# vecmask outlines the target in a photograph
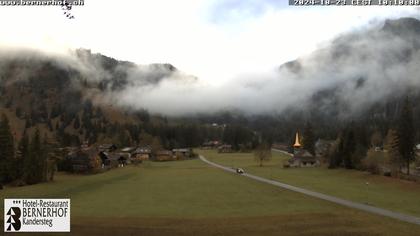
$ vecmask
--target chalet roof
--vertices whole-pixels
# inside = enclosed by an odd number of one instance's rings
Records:
[[[150,147],[140,147],[136,148],[133,152],[135,154],[150,154],[152,151]]]
[[[190,152],[190,149],[186,148],[182,148],[180,149],[174,149],[171,151],[176,152]]]
[[[124,147],[126,148],[122,148],[121,151],[122,152],[131,152],[136,149],[133,147]]]
[[[155,154],[158,155],[172,155],[172,152],[167,150],[161,150],[163,151],[159,151]]]

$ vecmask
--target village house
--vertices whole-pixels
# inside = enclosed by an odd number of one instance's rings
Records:
[[[168,150],[163,150],[156,152],[155,156],[155,160],[158,161],[170,161],[174,160],[174,156],[172,152]]]
[[[99,155],[101,159],[102,163],[102,168],[111,168],[122,167],[128,164],[127,160],[129,159],[127,153],[114,153],[100,152]]]
[[[192,150],[188,148],[183,148],[181,149],[173,149],[172,151],[174,155],[176,158],[176,159],[180,160],[190,158],[192,155]]]
[[[222,145],[218,147],[218,153],[232,153],[233,151],[232,145]]]
[[[131,162],[135,164],[142,163],[140,162],[145,161],[151,159],[152,151],[153,150],[149,147],[137,147],[131,154]]]
[[[204,149],[215,149],[220,145],[220,141],[207,141],[209,142],[205,142],[203,143],[201,148]]]
[[[310,167],[319,166],[319,160],[316,159],[316,157],[303,148],[301,144],[300,145],[299,135],[297,132],[296,135],[294,146],[293,144],[294,152],[293,157],[290,159],[288,161],[290,167]]]
[[[133,147],[124,147],[126,148],[122,148],[120,151],[124,153],[130,153],[130,154],[137,148]]]
[[[75,150],[74,150],[69,153],[68,154],[67,158],[69,158],[71,165],[71,166],[73,172],[82,173],[87,173],[97,168],[99,168],[100,164],[100,161],[97,155],[97,150],[93,148],[79,148]]]

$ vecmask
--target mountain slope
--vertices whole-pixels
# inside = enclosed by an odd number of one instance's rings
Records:
[[[133,111],[120,105],[113,105],[114,96],[129,86],[156,86],[164,80],[181,79],[176,74],[180,73],[174,66],[167,64],[137,65],[131,62],[121,61],[99,54],[93,54],[88,50],[75,50],[71,55],[57,55],[53,56],[31,51],[3,51],[0,63],[0,113],[4,113],[9,117],[17,141],[21,138],[24,132],[32,132],[38,126],[51,140],[55,140],[65,145],[73,145],[85,140],[93,142],[102,141],[114,141],[116,133],[120,132],[120,136],[128,136],[132,139],[138,137],[140,131],[135,135],[127,135],[125,129],[118,130],[120,126],[134,126],[150,120],[149,115],[146,111],[142,110]],[[152,122],[164,122],[159,117],[152,117]],[[197,79],[190,76],[193,80]]]

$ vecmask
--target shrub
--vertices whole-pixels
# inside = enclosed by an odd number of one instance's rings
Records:
[[[362,161],[362,169],[366,170],[373,174],[380,174],[381,172],[381,164],[384,163],[384,157],[383,153],[379,152],[377,152],[373,149],[369,149],[367,153],[367,155]]]

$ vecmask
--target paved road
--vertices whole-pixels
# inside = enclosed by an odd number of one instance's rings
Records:
[[[308,190],[290,185],[282,183],[277,181],[271,180],[250,174],[246,173],[240,175],[256,180],[273,185],[282,188],[292,191],[300,193],[317,198],[331,202],[348,207],[364,211],[375,214],[392,218],[414,224],[420,225],[420,218],[391,211],[384,209],[371,206],[342,199],[328,195]],[[207,160],[206,158],[200,155],[200,159],[206,163],[213,166],[224,170],[236,174],[236,170],[228,167],[217,164]]]

